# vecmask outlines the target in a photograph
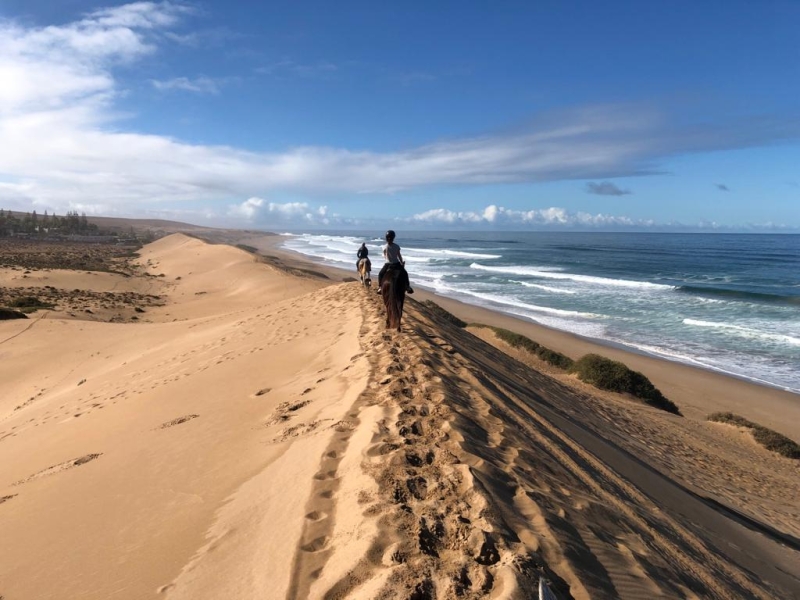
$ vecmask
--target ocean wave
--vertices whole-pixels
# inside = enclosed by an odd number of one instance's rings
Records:
[[[715,322],[692,319],[683,319],[684,324],[692,326],[728,330],[736,334],[748,337],[774,341],[796,346],[800,346],[800,338],[795,337],[783,334],[770,333],[733,324],[721,322]]]
[[[520,275],[524,275],[548,279],[567,280],[596,285],[644,289],[654,289],[671,290],[674,286],[664,284],[618,279],[558,272],[554,270],[547,270],[549,267],[526,267],[522,266],[504,267],[496,267],[481,265],[477,263],[471,263],[470,268],[484,271]]]
[[[489,260],[502,258],[502,255],[462,251],[442,249],[418,248],[406,247],[404,252],[412,253],[429,258],[438,258],[442,256],[450,258],[467,258],[484,259]]]
[[[530,304],[517,300],[516,298],[461,289],[460,293],[486,301],[494,303],[526,310],[565,317],[578,317],[588,319],[595,319],[602,318],[605,316],[593,313],[567,310],[537,305]]]
[[[712,288],[694,285],[682,285],[675,288],[677,292],[699,295],[705,295],[714,296],[730,300],[755,301],[793,305],[800,305],[800,296],[791,296],[761,292],[753,292],[741,290],[735,290],[723,288]]]
[[[555,293],[566,294],[576,294],[577,292],[571,290],[567,290],[528,282],[515,280],[508,280],[512,283],[522,284],[525,287],[534,288]]]
[[[682,363],[742,379],[755,383],[772,387],[800,394],[800,388],[795,383],[790,384],[777,381],[767,373],[761,374],[748,373],[738,365],[725,365],[717,364],[712,360],[689,355],[671,350],[667,348],[638,343],[627,340],[609,338],[609,341],[649,354],[677,362]]]

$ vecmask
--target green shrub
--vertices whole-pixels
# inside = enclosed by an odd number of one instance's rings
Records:
[[[422,304],[428,308],[438,317],[461,328],[466,328],[467,323],[446,310],[431,300],[425,300]]]
[[[38,298],[34,296],[22,296],[12,300],[9,304],[10,307],[19,308],[29,308],[42,306],[42,302]]]
[[[478,324],[474,324],[473,326],[491,329],[497,337],[514,348],[520,349],[532,354],[541,360],[551,365],[564,370],[569,370],[574,361],[565,355],[547,348],[530,339],[522,335],[503,328]]]
[[[571,370],[576,373],[581,380],[603,390],[629,394],[642,400],[647,404],[674,414],[681,415],[680,411],[674,403],[665,397],[643,374],[633,371],[622,363],[594,354],[588,354],[576,361]]]
[[[755,440],[766,449],[777,453],[785,457],[793,459],[800,459],[800,445],[789,438],[779,433],[752,422],[738,415],[727,412],[725,413],[713,413],[706,418],[710,421],[725,423],[741,427],[745,427],[750,429]]]
[[[22,296],[12,300],[7,306],[10,308],[15,309],[23,313],[33,313],[40,309],[52,309],[56,305],[41,300],[35,296]]]
[[[573,367],[574,363],[573,359],[565,355],[542,346],[539,346],[536,352],[538,357],[549,364],[567,371]]]

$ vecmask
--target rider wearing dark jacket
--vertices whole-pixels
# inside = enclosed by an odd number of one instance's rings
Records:
[[[368,258],[369,251],[365,243],[362,243],[361,247],[358,249],[357,254],[357,261],[356,266],[358,270],[359,261],[363,258]]]

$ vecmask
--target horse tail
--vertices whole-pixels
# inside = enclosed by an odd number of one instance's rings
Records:
[[[402,279],[400,270],[396,269],[389,269],[385,275],[381,287],[381,291],[387,315],[386,324],[386,328],[401,330],[401,323],[405,293],[405,287],[400,280]]]

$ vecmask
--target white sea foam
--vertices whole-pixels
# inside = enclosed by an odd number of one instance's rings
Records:
[[[691,319],[683,319],[683,323],[687,325],[699,327],[720,329],[729,331],[735,334],[751,338],[756,338],[788,344],[794,346],[800,346],[800,338],[794,337],[789,335],[766,332],[750,328],[728,323],[720,322],[713,322]]]
[[[544,313],[566,317],[573,317],[589,319],[593,319],[602,318],[602,315],[592,313],[558,309],[549,307],[530,304],[520,301],[513,297],[509,296],[503,296],[495,294],[491,294],[461,289],[460,293],[468,295],[485,301],[535,312]]]
[[[469,266],[474,269],[491,272],[530,276],[548,279],[567,280],[597,285],[643,289],[658,289],[665,290],[674,289],[674,286],[636,281],[616,279],[558,272],[554,270],[546,270],[540,267],[526,267],[522,266],[502,267],[496,267],[481,265],[477,263],[473,263]]]
[[[528,282],[515,280],[510,280],[511,283],[515,283],[520,284],[525,287],[540,289],[545,291],[562,294],[568,294],[572,295],[577,293],[575,291],[552,287]]]
[[[800,392],[800,388],[789,385],[776,383],[774,378],[764,378],[751,374],[747,374],[737,365],[729,366],[718,364],[709,359],[701,358],[673,351],[667,348],[632,342],[627,340],[607,338],[611,341],[650,354],[678,362],[691,365],[747,380],[752,382],[777,388],[796,393]]]
[[[435,259],[441,259],[442,257],[451,258],[466,258],[485,259],[489,260],[502,258],[502,255],[451,250],[447,249],[440,249],[418,248],[407,247],[404,251],[406,251],[410,254],[412,253],[417,256]]]

